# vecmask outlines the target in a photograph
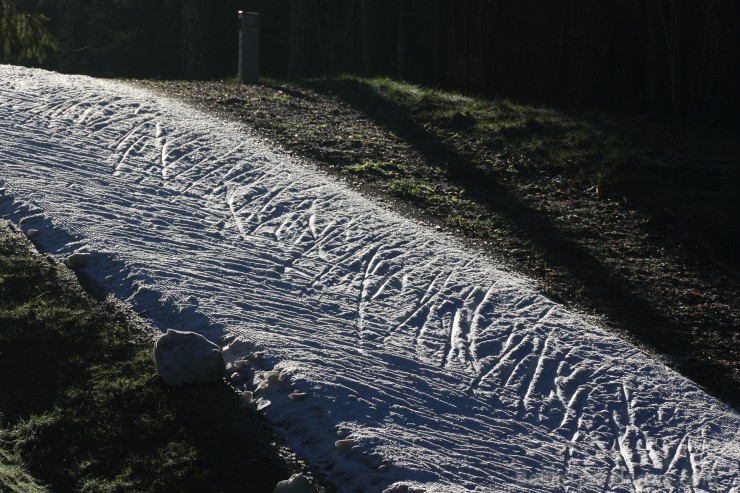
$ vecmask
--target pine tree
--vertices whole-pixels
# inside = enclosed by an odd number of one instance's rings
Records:
[[[46,57],[46,49],[54,50],[58,49],[57,43],[42,23],[48,19],[41,15],[24,12],[17,4],[15,0],[0,0],[0,55],[3,62],[12,62],[28,60],[35,60],[41,63]]]

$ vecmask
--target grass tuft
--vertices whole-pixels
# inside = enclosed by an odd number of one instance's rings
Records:
[[[46,493],[50,491],[41,485],[24,470],[21,460],[14,454],[7,452],[1,448],[3,436],[0,433],[0,491],[10,493]]]
[[[394,161],[366,161],[359,164],[349,166],[346,170],[346,172],[354,174],[367,174],[376,175],[387,178],[396,177],[403,171],[404,167],[403,165]]]

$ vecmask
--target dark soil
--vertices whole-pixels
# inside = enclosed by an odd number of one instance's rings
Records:
[[[507,150],[496,147],[502,138],[513,140],[522,137],[512,132],[491,142],[472,130],[471,118],[462,112],[445,119],[435,118],[381,98],[352,81],[269,82],[250,86],[231,81],[196,82],[147,80],[135,84],[176,97],[210,113],[243,124],[292,154],[297,154],[345,180],[349,186],[380,199],[448,233],[464,238],[485,254],[534,279],[543,293],[580,312],[600,318],[600,323],[651,351],[672,367],[733,406],[740,407],[740,272],[737,254],[737,189],[728,194],[736,202],[705,207],[701,194],[714,188],[736,186],[739,168],[735,147],[717,149],[710,130],[695,133],[690,126],[626,118],[611,121],[611,129],[632,146],[646,149],[632,165],[632,172],[620,180],[598,180],[562,167],[540,165],[528,155],[510,158],[530,162],[528,166],[507,166]],[[524,128],[523,132],[537,132],[538,128]],[[674,137],[650,139],[657,134]]]

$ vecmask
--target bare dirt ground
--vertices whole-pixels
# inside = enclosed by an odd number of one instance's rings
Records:
[[[694,224],[662,206],[662,201],[685,203],[684,217],[692,217],[693,196],[681,200],[682,187],[694,192],[729,183],[723,172],[737,176],[737,163],[717,160],[724,171],[693,173],[696,163],[677,150],[656,149],[643,155],[643,176],[630,186],[633,193],[649,187],[640,201],[624,196],[618,187],[608,190],[556,167],[533,165],[512,170],[507,164],[506,153],[468,131],[468,116],[461,113],[444,120],[425,118],[343,84],[270,82],[250,86],[231,81],[195,82],[146,80],[132,83],[181,99],[207,112],[239,122],[286,150],[345,180],[348,185],[464,240],[479,251],[536,280],[542,293],[586,314],[656,354],[669,365],[735,407],[740,407],[740,267],[735,249],[736,230],[702,230],[699,210]],[[625,126],[637,140],[641,131],[628,121]],[[659,131],[691,134],[684,129],[660,127]],[[665,185],[665,191],[656,191],[654,183]],[[688,137],[678,137],[689,148]]]

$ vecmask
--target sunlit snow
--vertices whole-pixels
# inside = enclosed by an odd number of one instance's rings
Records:
[[[646,354],[537,293],[529,283],[442,235],[384,209],[234,126],[169,100],[120,83],[0,65],[0,216],[37,231],[33,239],[40,249],[63,258],[86,252],[84,272],[150,318],[157,327],[195,330],[225,347],[228,362],[245,359],[254,371],[244,401],[262,410],[298,453],[344,491],[380,492],[399,483],[431,492],[479,491],[484,492],[740,492],[740,415]]]

